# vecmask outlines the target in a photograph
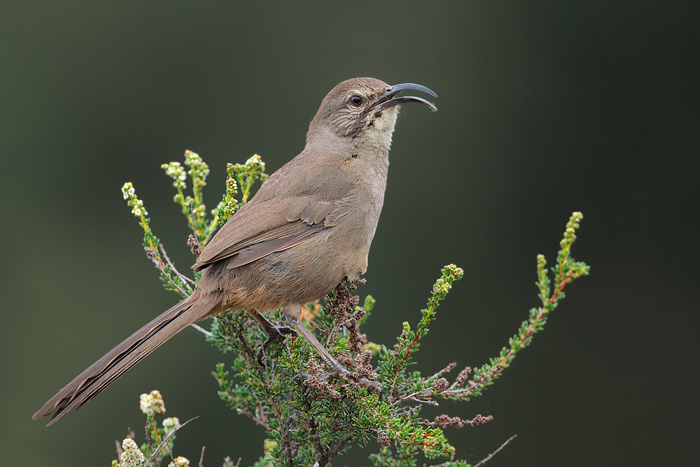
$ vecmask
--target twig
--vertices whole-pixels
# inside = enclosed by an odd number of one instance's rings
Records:
[[[191,284],[192,286],[196,286],[196,282],[187,276],[180,273],[176,268],[168,256],[164,247],[162,243],[160,243],[159,248],[165,260],[172,270],[183,282]]]
[[[406,400],[411,400],[416,402],[429,404],[432,405],[437,405],[436,401],[422,400],[417,397],[427,397],[433,395],[433,391],[427,389],[423,389],[404,396],[397,397],[394,401],[389,404],[389,407],[392,407]]]
[[[249,411],[241,408],[235,408],[236,412],[239,414],[245,415],[247,417],[252,420],[257,424],[265,428],[266,430],[270,430],[270,428],[268,424],[263,420],[259,418],[254,415]]]
[[[191,223],[192,232],[191,237],[193,237],[196,244],[200,251],[204,250],[200,241],[195,224],[195,220],[198,220],[197,215],[194,210],[193,204],[191,202],[189,206],[190,210],[190,216],[192,224]],[[189,238],[188,241],[189,244]]]
[[[493,416],[490,415],[486,416],[478,414],[471,419],[461,419],[459,416],[451,417],[445,413],[436,417],[432,422],[426,419],[418,423],[424,426],[431,427],[437,426],[444,429],[448,426],[456,428],[461,428],[465,426],[480,426],[493,420]]]
[[[196,416],[177,426],[172,429],[168,434],[161,442],[148,459],[143,463],[141,467],[146,467],[152,459],[172,435],[177,431],[193,420],[194,420],[200,417]]]
[[[212,337],[212,333],[206,330],[198,325],[194,323],[193,322],[190,326],[202,333],[208,337]]]
[[[472,467],[477,467],[481,466],[491,459],[500,451],[510,442],[515,438],[517,437],[517,433],[513,435],[509,438],[498,448],[490,454],[485,458],[475,465]]]
[[[429,380],[432,379],[436,379],[442,376],[444,373],[449,372],[456,367],[456,362],[452,362],[447,365],[447,366],[431,376],[425,379]]]
[[[198,466],[201,467],[205,466],[204,465],[203,459],[204,459],[205,446],[202,446],[202,448],[199,462]]]
[[[170,274],[165,272],[165,266],[162,260],[158,255],[158,252],[154,249],[150,247],[144,247],[148,258],[152,260],[156,267],[167,280],[170,285],[179,293],[184,297],[182,298],[188,298],[190,294],[181,288],[173,279]]]

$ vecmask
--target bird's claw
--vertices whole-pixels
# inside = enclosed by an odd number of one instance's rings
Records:
[[[279,342],[284,341],[286,335],[295,335],[297,334],[295,330],[288,326],[272,326],[265,329],[267,333],[268,337],[261,347],[257,354],[257,358],[258,362],[261,366],[264,366],[264,362],[265,352],[270,345],[275,342]]]
[[[350,383],[355,383],[373,390],[376,392],[380,393],[382,389],[381,384],[377,381],[370,380],[366,378],[361,378],[359,379],[346,369],[341,367],[340,369],[335,368],[332,370],[325,373],[321,376],[324,380],[333,377],[339,377],[345,380]]]

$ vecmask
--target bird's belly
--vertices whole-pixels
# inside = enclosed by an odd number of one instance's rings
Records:
[[[212,265],[204,270],[200,283],[200,288],[217,294],[225,300],[224,308],[269,310],[285,305],[302,304],[320,299],[335,288],[346,276],[351,280],[355,280],[366,270],[369,245],[367,241],[348,240],[347,235],[338,236],[337,226],[311,237],[307,240],[289,249],[273,253],[246,265],[232,269],[227,269],[225,260]]]

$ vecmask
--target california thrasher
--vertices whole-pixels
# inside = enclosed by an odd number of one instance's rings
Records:
[[[251,200],[232,216],[208,244],[192,268],[202,273],[196,290],[190,297],[171,308],[137,331],[76,377],[47,402],[32,417],[37,419],[52,415],[49,425],[88,402],[129,369],[188,325],[228,309],[247,310],[273,338],[281,332],[259,313],[282,307],[287,321],[298,332],[303,335],[334,372],[341,375],[347,372],[328,352],[299,320],[303,304],[319,299],[332,290],[345,278],[353,282],[366,271],[368,254],[383,204],[388,166],[388,156],[398,112],[398,103],[418,102],[437,110],[429,101],[413,96],[397,97],[400,92],[408,90],[421,91],[436,97],[433,91],[422,85],[407,83],[391,86],[374,78],[358,78],[340,82],[324,99],[309,127],[304,150],[270,177]]]

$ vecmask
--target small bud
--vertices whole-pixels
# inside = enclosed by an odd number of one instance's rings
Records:
[[[546,260],[544,255],[543,254],[539,254],[538,253],[537,258],[538,269],[544,269],[544,268],[546,265]]]

